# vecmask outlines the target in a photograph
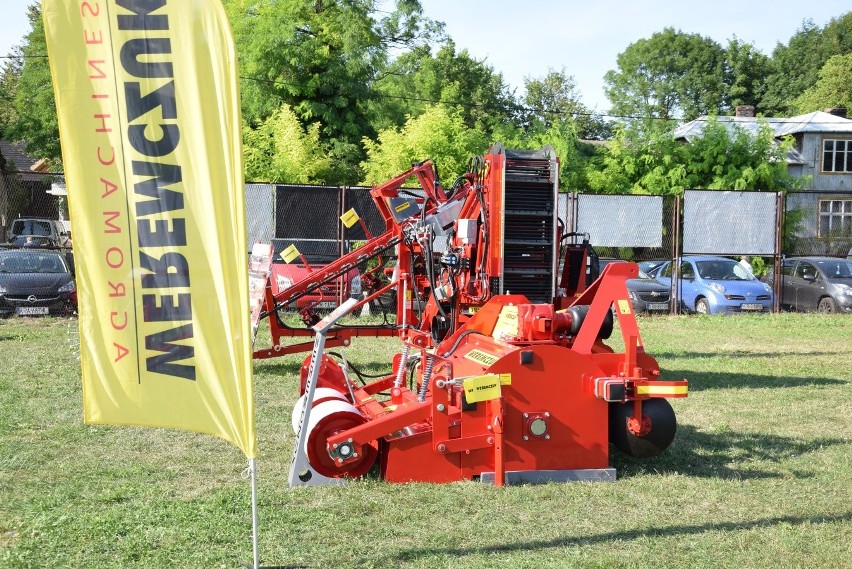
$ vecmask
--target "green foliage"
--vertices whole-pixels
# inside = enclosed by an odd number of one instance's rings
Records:
[[[751,105],[757,107],[765,93],[766,89],[765,79],[769,69],[769,58],[758,50],[751,44],[743,42],[735,37],[729,40],[725,53],[725,81],[727,89],[725,106],[728,111],[732,111],[739,105]]]
[[[717,113],[723,104],[725,93],[725,53],[722,47],[711,39],[695,34],[689,34],[669,27],[660,32],[655,33],[648,39],[641,39],[628,46],[617,58],[618,71],[610,70],[604,76],[607,96],[612,104],[611,112],[615,115],[637,117],[672,118],[679,116],[689,120],[701,115]]]
[[[365,138],[363,142],[369,158],[361,165],[365,173],[364,184],[376,184],[384,181],[411,167],[412,163],[432,158],[438,166],[442,181],[447,186],[457,177],[465,172],[470,157],[485,152],[488,141],[482,133],[467,127],[461,115],[439,104],[427,108],[421,116],[409,118],[401,129],[389,128],[380,132],[376,141]]]
[[[245,176],[248,181],[271,181],[297,184],[326,183],[332,166],[331,159],[324,150],[320,141],[318,124],[314,123],[305,131],[288,105],[282,105],[257,127],[253,129],[246,125],[243,127]]]
[[[766,94],[758,107],[758,111],[768,116],[781,116],[795,114],[797,98],[818,82],[820,70],[831,56],[849,54],[852,50],[852,11],[830,21],[824,28],[818,28],[811,19],[804,22],[799,30],[794,34],[786,45],[779,44],[772,53],[770,72],[766,78],[767,88]]]
[[[794,189],[803,182],[787,173],[785,155],[794,142],[788,139],[777,144],[768,125],[761,125],[757,133],[751,133],[732,123],[721,123],[711,118],[704,128],[703,135],[686,143],[674,139],[670,132],[660,131],[647,135],[622,128],[609,146],[603,169],[589,174],[590,187],[595,191],[608,193],[677,194],[687,189],[772,190]]]
[[[836,55],[829,58],[819,72],[819,79],[816,83],[801,94],[792,104],[793,111],[799,114],[804,114],[810,112],[827,108],[838,107],[852,109],[852,52],[842,55]]]
[[[61,149],[59,139],[58,124],[48,59],[44,57],[47,52],[45,34],[40,8],[36,3],[28,7],[27,15],[32,29],[27,35],[19,52],[25,57],[23,65],[15,71],[21,71],[17,77],[13,104],[15,117],[8,126],[4,136],[10,139],[25,141],[28,154],[38,157],[43,157],[61,162]]]
[[[546,131],[555,125],[570,123],[580,139],[600,140],[611,136],[612,132],[610,127],[600,116],[593,113],[581,101],[574,77],[568,74],[564,67],[559,71],[551,70],[541,79],[525,78],[525,89],[521,122],[522,128],[529,132]]]
[[[453,106],[468,128],[480,130],[488,139],[499,125],[514,121],[517,103],[501,75],[483,61],[475,60],[465,49],[457,53],[454,41],[449,40],[433,55],[429,46],[423,46],[402,55],[389,65],[376,82],[377,97],[372,104],[374,123],[378,130],[402,126],[409,116],[419,116],[430,106],[442,102]]]

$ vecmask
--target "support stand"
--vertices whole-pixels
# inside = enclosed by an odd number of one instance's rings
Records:
[[[329,330],[340,318],[349,313],[353,306],[358,303],[357,299],[349,299],[313,327],[316,333],[305,390],[304,400],[289,474],[289,487],[340,484],[346,483],[345,479],[328,478],[315,471],[310,465],[305,452],[306,442],[308,437],[307,428],[314,399],[320,364],[327,336]]]

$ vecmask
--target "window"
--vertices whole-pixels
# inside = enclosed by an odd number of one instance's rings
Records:
[[[795,273],[795,277],[804,279],[808,278],[812,279],[816,277],[816,268],[812,264],[805,262],[800,262],[796,269]]]
[[[848,173],[852,172],[852,140],[827,139],[823,141],[823,150],[822,171],[827,172]]]
[[[852,236],[852,199],[829,199],[829,200],[819,200],[819,226],[818,237],[837,237]]]

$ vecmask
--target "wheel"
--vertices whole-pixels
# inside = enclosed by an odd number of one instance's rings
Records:
[[[710,307],[709,303],[706,298],[699,298],[696,302],[695,309],[696,313],[700,314],[707,315],[711,314]]]
[[[329,437],[341,432],[365,423],[366,419],[349,402],[333,399],[329,399],[312,407],[308,425],[304,426],[308,434],[305,441],[305,453],[312,468],[324,476],[331,478],[357,478],[367,473],[375,462],[378,453],[376,441],[354,449],[357,459],[341,465],[336,463],[329,455],[326,442]]]
[[[650,430],[643,436],[634,435],[628,428],[628,421],[633,413],[633,404],[612,403],[609,407],[609,440],[617,449],[626,454],[638,458],[646,458],[656,456],[665,450],[674,439],[677,428],[675,413],[667,400],[659,398],[653,398],[642,401],[642,417],[650,421]]]
[[[821,313],[834,313],[838,310],[835,302],[833,298],[829,297],[824,297],[820,299],[817,307],[817,311]]]

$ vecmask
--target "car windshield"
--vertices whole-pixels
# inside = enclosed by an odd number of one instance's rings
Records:
[[[56,254],[47,252],[43,253],[24,254],[15,252],[7,252],[5,253],[0,253],[0,273],[64,273],[68,271],[62,257]]]
[[[831,279],[836,278],[852,278],[852,262],[840,259],[836,260],[832,260],[818,261],[817,263],[827,278]]]
[[[698,273],[701,278],[707,280],[723,280],[746,281],[755,280],[755,277],[745,268],[740,264],[731,260],[723,260],[711,260],[697,261],[696,264]]]

